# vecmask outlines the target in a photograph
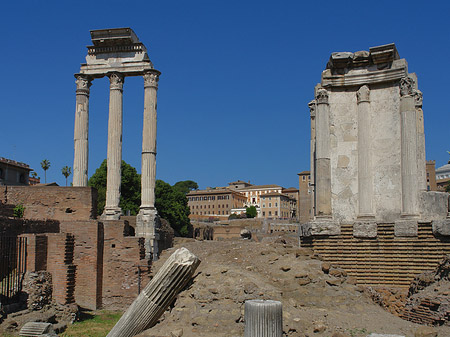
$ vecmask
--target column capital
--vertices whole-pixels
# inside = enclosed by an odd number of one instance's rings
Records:
[[[124,79],[124,75],[120,73],[116,72],[115,72],[107,74],[110,80],[110,89],[113,90],[123,90]]]
[[[311,119],[315,118],[316,114],[316,100],[313,100],[308,103],[309,110],[310,108],[310,115]]]
[[[158,89],[158,84],[160,72],[155,70],[149,70],[151,71],[147,71],[143,74],[144,82],[144,87],[153,87],[157,89]]]
[[[76,92],[78,94],[85,94],[89,95],[90,91],[90,86],[92,85],[91,81],[92,81],[90,77],[86,75],[82,74],[75,74],[76,81],[75,82],[77,87]]]
[[[413,78],[409,77],[403,77],[400,81],[400,95],[401,97],[409,95],[410,96],[412,96],[414,92],[414,88],[415,82]]]
[[[423,95],[421,91],[419,90],[415,90],[414,93],[415,106],[416,108],[420,108],[422,107],[423,99]]]
[[[359,104],[363,102],[370,102],[370,90],[368,86],[366,85],[362,85],[356,93],[357,99],[357,103]]]
[[[328,91],[324,88],[319,88],[317,91],[316,96],[316,100],[317,104],[328,104],[328,100],[329,96]]]

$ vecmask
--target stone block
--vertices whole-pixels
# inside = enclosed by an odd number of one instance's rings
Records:
[[[447,219],[443,220],[435,220],[432,222],[432,226],[433,234],[435,235],[450,236],[450,219]]]
[[[416,237],[418,234],[418,224],[417,220],[410,219],[406,219],[404,220],[399,220],[395,221],[394,228],[394,235],[397,237]]]
[[[330,219],[330,220],[321,219],[317,219],[317,220],[311,222],[311,235],[340,235],[341,232],[339,223]]]
[[[447,215],[448,209],[449,198],[449,194],[445,192],[423,191],[419,195],[420,212],[424,220],[432,221],[439,219],[445,219]]]
[[[356,221],[353,225],[353,236],[359,238],[376,238],[377,236],[377,223],[374,221],[363,220],[361,221]]]

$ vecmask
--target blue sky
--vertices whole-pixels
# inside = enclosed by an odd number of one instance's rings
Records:
[[[131,27],[146,46],[155,68],[161,71],[158,95],[158,138],[157,177],[170,183],[190,179],[198,182],[201,188],[209,186],[222,186],[237,179],[248,180],[256,184],[279,184],[286,187],[298,185],[297,173],[309,169],[309,111],[307,104],[313,97],[313,90],[332,52],[367,50],[372,46],[395,42],[401,57],[408,61],[409,71],[417,73],[419,86],[424,95],[424,105],[427,159],[435,159],[437,167],[447,163],[449,149],[450,104],[448,92],[450,45],[450,3],[446,1],[378,1],[374,2],[326,1],[141,1],[24,1],[3,3],[0,25],[2,76],[0,83],[1,110],[0,156],[28,163],[44,179],[40,163],[45,157],[52,162],[46,179],[64,185],[61,167],[73,165],[73,129],[75,106],[75,84],[73,75],[85,61],[86,46],[91,44],[89,29]],[[143,79],[126,77],[124,89],[123,159],[140,171],[143,100]],[[89,176],[106,157],[109,85],[106,78],[92,82],[90,105],[90,149]]]

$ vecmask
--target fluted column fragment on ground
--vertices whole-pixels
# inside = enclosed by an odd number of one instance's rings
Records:
[[[175,251],[164,264],[152,280],[138,296],[107,336],[108,337],[131,337],[153,326],[171,303],[179,292],[184,288],[193,275],[200,262],[196,256],[183,247]]]
[[[250,300],[245,302],[245,326],[244,337],[283,337],[282,310],[282,305],[280,301],[264,300]]]

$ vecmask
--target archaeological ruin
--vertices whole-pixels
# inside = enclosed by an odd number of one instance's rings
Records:
[[[311,167],[314,219],[301,227],[304,244],[314,247],[325,258],[342,266],[362,284],[379,284],[407,286],[416,274],[434,268],[444,254],[450,253],[450,233],[449,198],[447,193],[426,191],[424,116],[422,105],[422,93],[418,88],[418,80],[415,73],[409,73],[406,60],[400,58],[395,43],[371,48],[367,51],[332,53],[320,82],[315,88],[315,99],[309,103],[311,119]]]
[[[152,252],[153,256],[157,256],[157,246],[158,234],[156,229],[158,220],[155,204],[154,190],[156,175],[156,123],[157,91],[160,72],[154,68],[148,56],[146,47],[140,41],[132,29],[126,28],[91,30],[92,46],[88,46],[88,53],[86,57],[86,63],[81,65],[80,72],[75,74],[77,87],[76,92],[76,106],[74,140],[73,186],[87,186],[88,180],[88,157],[89,101],[90,87],[93,80],[107,76],[110,81],[110,91],[108,133],[106,203],[102,219],[109,220],[118,220],[123,213],[119,206],[120,195],[122,149],[123,99],[123,86],[126,76],[142,76],[144,80],[144,101],[141,179],[141,203],[140,210],[137,220],[137,235],[145,237],[147,256]]]

